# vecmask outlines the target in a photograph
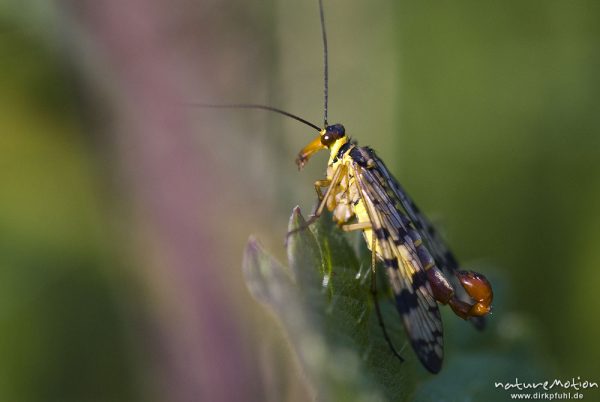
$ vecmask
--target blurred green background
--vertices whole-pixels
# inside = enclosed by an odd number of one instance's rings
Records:
[[[194,109],[185,102],[264,103],[280,107],[319,123],[322,117],[322,58],[317,1],[116,1],[19,2],[12,0],[0,4],[0,190],[0,401],[275,400],[271,393],[276,387],[286,400],[305,400],[308,393],[277,324],[248,294],[239,269],[247,235],[255,233],[282,258],[288,212],[298,203],[307,211],[315,200],[311,182],[323,176],[326,154],[316,158],[299,174],[293,162],[296,153],[314,134],[303,125],[261,112]],[[375,149],[422,208],[441,226],[457,255],[465,264],[498,279],[504,297],[497,300],[493,320],[517,314],[528,322],[553,374],[599,381],[600,357],[597,289],[600,282],[600,116],[597,99],[600,94],[600,3],[593,1],[417,2],[359,2],[325,1],[330,50],[330,121],[341,121],[352,138]]]

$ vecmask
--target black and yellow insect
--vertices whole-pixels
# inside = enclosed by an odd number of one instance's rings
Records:
[[[301,150],[297,160],[298,166],[302,167],[311,155],[321,149],[328,149],[330,153],[326,179],[315,182],[320,202],[308,224],[317,219],[325,207],[332,211],[334,220],[346,231],[361,230],[373,256],[383,262],[395,297],[396,304],[412,346],[423,365],[434,374],[440,371],[443,358],[443,331],[441,318],[437,303],[449,304],[456,314],[465,319],[484,316],[491,310],[492,292],[491,287],[483,275],[472,272],[459,271],[455,259],[432,226],[398,183],[372,149],[359,146],[348,138],[342,125],[334,124],[321,129],[317,138]],[[322,188],[326,188],[325,194],[321,193]],[[373,271],[376,264],[373,258]]]
[[[468,271],[459,271],[457,262],[437,232],[394,178],[383,162],[372,149],[360,146],[346,135],[345,129],[341,124],[327,125],[328,84],[327,43],[322,0],[319,1],[324,51],[325,88],[324,93],[324,128],[320,127],[304,119],[283,110],[267,106],[250,104],[213,106],[218,107],[257,108],[279,113],[300,121],[318,131],[318,136],[300,151],[296,160],[298,167],[302,168],[312,155],[319,150],[330,150],[326,179],[315,182],[315,188],[319,197],[319,203],[314,213],[307,222],[307,226],[314,222],[327,207],[332,212],[334,219],[344,231],[361,230],[372,254],[373,279],[377,260],[383,261],[395,299],[395,303],[411,345],[422,364],[432,373],[440,372],[443,359],[443,329],[438,303],[449,304],[455,313],[464,319],[472,319],[476,325],[482,326],[482,317],[489,313],[493,296],[490,284],[483,275]],[[385,337],[393,352],[399,357],[385,331],[376,299],[375,304]]]

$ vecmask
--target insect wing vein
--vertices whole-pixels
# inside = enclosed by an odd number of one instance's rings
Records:
[[[373,150],[369,149],[368,151],[375,164],[375,169],[378,173],[374,178],[382,185],[386,185],[391,192],[390,196],[395,199],[400,205],[402,210],[406,211],[407,217],[413,223],[415,228],[420,236],[428,245],[427,250],[431,253],[436,264],[442,271],[451,284],[458,298],[465,302],[471,302],[470,298],[465,291],[456,274],[459,268],[458,262],[442,238],[440,234],[420,210],[408,194],[389,171],[383,162],[375,154]],[[485,326],[485,317],[474,317],[470,319],[476,327],[481,328]]]
[[[357,182],[360,188],[371,222],[374,234],[379,233],[378,238],[379,250],[387,271],[390,282],[395,295],[397,308],[401,315],[403,323],[412,346],[424,366],[434,373],[440,370],[443,357],[443,334],[441,316],[422,265],[417,252],[417,247],[408,233],[409,228],[405,225],[411,221],[396,207],[397,203],[390,196],[385,187],[374,175],[376,169],[361,168],[357,165],[356,170]]]

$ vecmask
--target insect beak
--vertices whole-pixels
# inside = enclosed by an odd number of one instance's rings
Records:
[[[318,151],[326,148],[321,141],[321,136],[320,134],[301,150],[298,155],[296,159],[296,163],[299,169],[302,169],[308,160],[314,153]]]

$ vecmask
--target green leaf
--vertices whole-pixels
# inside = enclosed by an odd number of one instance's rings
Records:
[[[371,280],[370,255],[360,235],[358,251],[348,243],[348,237],[332,223],[331,215],[327,213],[308,229],[297,207],[290,218],[289,231],[296,230],[289,236],[287,247],[289,270],[268,254],[254,238],[249,239],[243,265],[247,285],[254,297],[271,308],[280,321],[318,400],[329,401],[437,401],[478,400],[506,395],[494,389],[494,381],[506,381],[518,374],[527,375],[533,372],[526,353],[517,352],[507,353],[510,348],[518,346],[519,342],[508,343],[498,336],[497,328],[481,333],[456,317],[447,316],[446,347],[448,354],[442,373],[436,376],[429,374],[422,368],[407,341],[397,312],[391,302],[384,278],[378,278],[378,293],[386,327],[394,343],[406,360],[402,364],[390,351],[373,310],[369,289]]]

